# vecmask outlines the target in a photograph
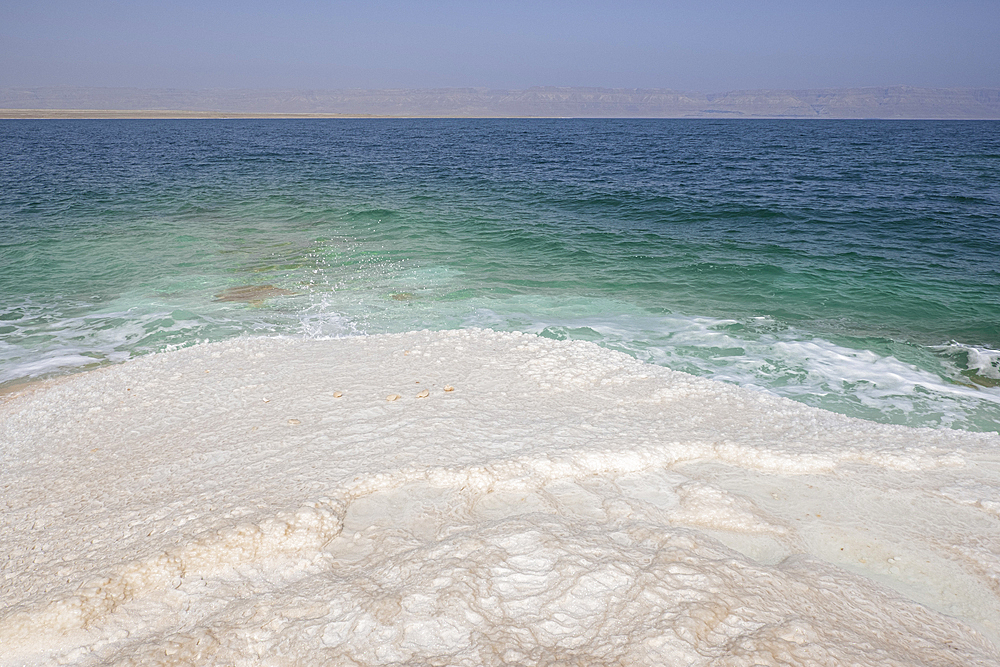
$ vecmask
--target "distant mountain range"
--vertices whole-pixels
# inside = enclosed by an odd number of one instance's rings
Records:
[[[671,118],[874,118],[897,119],[1000,119],[1000,89],[937,88],[893,87],[798,90],[749,90],[712,94],[694,93],[660,89],[617,89],[570,87],[534,87],[522,90],[501,90],[476,88],[356,90],[154,89],[65,87],[0,89],[0,116],[18,117],[66,115],[65,110],[113,111],[130,110],[139,115],[232,115],[351,115],[427,117],[648,117]]]

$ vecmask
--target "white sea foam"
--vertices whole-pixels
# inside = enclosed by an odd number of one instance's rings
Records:
[[[117,310],[80,316],[66,316],[53,307],[50,314],[38,304],[22,304],[19,308],[25,313],[22,318],[9,320],[4,323],[13,330],[6,333],[8,341],[0,341],[0,382],[66,372],[71,369],[103,362],[119,362],[128,359],[136,352],[149,351],[141,342],[152,333],[162,339],[169,338],[172,333],[179,333],[185,336],[204,324],[196,316],[180,311],[139,312],[135,310]]]
[[[23,315],[3,322],[10,330],[0,342],[0,383],[65,373],[89,365],[120,362],[145,353],[167,350],[188,345],[200,338],[217,339],[245,331],[260,335],[295,333],[309,337],[353,335],[360,333],[357,327],[337,311],[323,293],[309,295],[309,305],[286,310],[275,308],[264,310],[243,304],[212,304],[215,309],[228,308],[243,315],[242,320],[231,313],[222,313],[212,310],[200,314],[180,308],[165,311],[160,304],[149,304],[137,298],[123,300],[122,307],[79,316],[64,315],[54,306],[45,308],[33,303],[21,304],[16,310]]]
[[[476,330],[315,340],[247,338],[152,355],[84,374],[0,404],[0,549],[6,554],[0,586],[0,664],[387,664],[994,665],[999,662],[1000,436],[878,425],[828,413],[784,399],[671,371],[586,343]]]
[[[939,346],[935,348],[955,361],[962,370],[970,371],[976,375],[993,380],[1000,380],[1000,350],[995,350],[979,346],[971,346],[953,342],[947,345]]]

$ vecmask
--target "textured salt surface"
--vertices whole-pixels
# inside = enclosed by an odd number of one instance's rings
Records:
[[[385,664],[994,665],[1000,661],[1000,436],[875,425],[652,366],[590,344],[484,331],[452,331],[327,340],[249,339],[188,348],[86,373],[0,404],[2,470],[0,660],[2,664]]]

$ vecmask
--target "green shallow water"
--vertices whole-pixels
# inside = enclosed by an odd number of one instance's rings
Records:
[[[56,374],[203,341],[243,335],[329,336],[479,326],[589,340],[665,366],[768,391],[851,415],[886,422],[980,430],[1000,430],[1000,122],[499,120],[289,120],[285,121],[0,121],[0,383]]]

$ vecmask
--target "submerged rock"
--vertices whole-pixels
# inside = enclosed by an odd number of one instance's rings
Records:
[[[296,292],[273,286],[269,284],[263,285],[245,285],[227,288],[221,292],[214,295],[215,301],[224,302],[244,302],[253,304],[263,302],[264,300],[280,296],[294,295]]]

